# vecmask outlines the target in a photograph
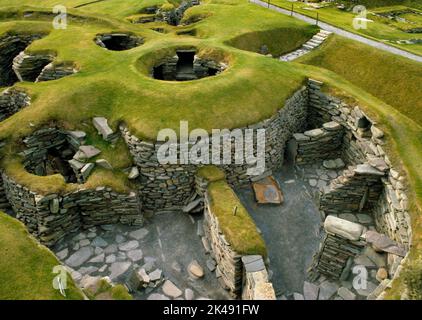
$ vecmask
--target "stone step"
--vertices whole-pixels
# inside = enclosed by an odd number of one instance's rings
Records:
[[[320,30],[320,32],[318,33],[322,34],[327,35],[327,36],[331,34],[332,32],[325,30]]]
[[[316,47],[320,45],[322,42],[319,42],[311,40],[306,43],[308,45],[312,45]]]
[[[322,42],[327,38],[326,36],[322,36],[318,34],[316,35],[315,35],[311,38],[317,40],[318,40]]]
[[[312,41],[313,41],[321,43],[325,41],[325,39],[321,39],[321,37],[318,37],[315,36],[309,40]]]
[[[303,45],[303,48],[310,50],[312,50],[316,47],[315,46],[309,45],[307,43]]]

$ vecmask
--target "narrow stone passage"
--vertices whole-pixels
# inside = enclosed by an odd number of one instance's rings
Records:
[[[296,292],[302,292],[307,270],[311,263],[313,254],[317,251],[321,239],[320,228],[321,221],[319,212],[305,182],[298,177],[292,164],[285,164],[274,176],[280,185],[286,201],[281,206],[265,205],[256,205],[253,192],[251,187],[238,188],[236,191],[239,197],[257,224],[267,245],[270,261],[269,269],[273,272],[272,281],[278,297]]]

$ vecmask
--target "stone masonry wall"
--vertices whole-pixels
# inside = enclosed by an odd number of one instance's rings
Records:
[[[244,270],[244,281],[242,293],[242,300],[276,300],[275,292],[272,283],[269,281],[267,269],[266,268],[262,256],[256,255],[252,256],[243,256],[242,259]]]
[[[341,148],[343,137],[343,127],[335,121],[331,121],[323,124],[321,128],[314,129],[306,131],[303,133],[294,133],[293,138],[296,144],[296,163],[300,165],[303,164],[313,163],[318,160],[327,159],[335,159],[339,157],[341,153]]]
[[[378,170],[367,164],[362,164],[364,165],[351,166],[343,172],[343,175],[331,181],[331,182],[320,196],[320,208],[324,213],[326,215],[333,214],[356,213],[365,210],[372,209],[377,202],[383,187],[380,178],[384,176],[384,172]]]
[[[140,212],[141,208],[140,201],[135,191],[128,194],[120,194],[113,192],[111,188],[99,187],[94,190],[88,189],[81,189],[74,192],[62,195],[56,194],[40,195],[17,183],[3,172],[2,177],[8,200],[16,214],[18,219],[22,221],[33,235],[40,239],[42,243],[48,246],[52,246],[59,240],[64,237],[67,233],[76,231],[80,228],[88,228],[96,225],[111,224],[120,222],[126,224],[134,224],[139,225],[143,224],[143,218]]]
[[[352,262],[353,258],[361,252],[366,243],[360,238],[365,231],[364,227],[358,224],[331,216],[325,220],[324,227],[326,234],[321,244],[320,249],[314,261],[315,263],[314,267],[318,273],[325,275],[331,278],[344,280],[347,278],[348,274],[347,266]]]
[[[210,255],[216,265],[216,276],[223,288],[229,291],[234,298],[240,298],[243,300],[275,300],[275,293],[272,284],[269,280],[267,269],[262,256],[258,255],[241,255],[234,251],[221,230],[218,219],[211,209],[207,188],[209,183],[207,179],[196,175],[195,179],[197,194],[204,198],[204,218],[202,228],[204,236],[202,240],[207,251],[210,251]]]
[[[194,193],[194,177],[198,165],[163,165],[157,161],[157,151],[160,144],[141,140],[131,134],[125,126],[121,125],[120,129],[134,159],[135,164],[139,167],[141,176],[139,182],[141,186],[139,190],[142,195],[145,211],[176,210],[185,205]],[[267,173],[278,168],[283,164],[286,144],[294,132],[299,132],[305,127],[307,114],[308,94],[306,89],[302,88],[286,101],[285,106],[272,117],[253,125],[239,129],[244,133],[246,129],[266,129],[266,138],[265,153]],[[218,166],[226,172],[227,181],[232,185],[237,185],[247,183],[256,177],[247,175],[246,172],[250,165],[245,164],[231,164]],[[235,145],[232,137],[232,159],[234,159]]]
[[[0,86],[10,86],[14,84],[18,79],[15,73],[12,68],[13,60],[16,56],[20,54],[29,44],[35,40],[43,38],[41,37],[43,36],[34,34],[33,35],[27,34],[9,34],[0,38]]]
[[[310,109],[308,114],[316,116],[315,124],[327,121],[335,121],[344,127],[344,131],[341,158],[350,165],[341,176],[331,182],[320,195],[320,209],[329,216],[347,212],[357,213],[363,210],[370,211],[374,219],[376,232],[371,230],[361,237],[378,252],[382,250],[387,257],[385,265],[388,278],[381,282],[377,288],[369,295],[367,299],[382,298],[384,291],[390,282],[398,276],[399,272],[411,244],[412,234],[404,176],[394,169],[384,149],[385,141],[383,132],[376,126],[376,122],[371,119],[357,106],[351,106],[337,98],[329,96],[321,91],[322,82],[309,80]],[[327,274],[332,273],[338,275],[342,264],[344,269],[349,262],[344,259],[340,261],[334,247],[343,246],[344,239],[340,239],[337,234],[328,232],[317,259],[320,259],[320,272]],[[340,263],[336,270],[335,263]],[[324,265],[331,267],[324,270]],[[322,255],[326,250],[329,254]],[[368,252],[373,249],[364,249]]]
[[[309,80],[309,114],[317,113],[325,120],[336,121],[344,127],[345,133],[343,137],[342,158],[348,163],[354,166],[344,172],[344,175],[336,179],[326,191],[327,195],[321,194],[322,206],[330,206],[329,202],[335,198],[337,202],[328,210],[347,210],[351,198],[362,199],[353,203],[352,211],[357,212],[363,208],[361,202],[370,203],[377,230],[386,234],[399,243],[409,247],[412,236],[408,204],[408,199],[405,193],[405,178],[396,170],[392,166],[388,156],[383,148],[385,144],[384,133],[376,126],[376,122],[371,119],[357,106],[351,106],[337,98],[329,96],[321,91],[322,82]],[[356,188],[348,188],[344,183],[349,184],[356,184]],[[358,170],[364,170],[357,175]],[[329,198],[332,192],[333,198]],[[378,174],[379,180],[375,179]],[[327,119],[328,115],[332,118]]]
[[[7,199],[6,191],[4,187],[2,175],[0,173],[0,210],[4,211],[5,210],[10,208],[10,205]]]
[[[10,88],[3,91],[0,97],[0,121],[2,121],[14,114],[23,108],[28,106],[31,100],[29,96],[22,90],[15,88]]]
[[[243,271],[242,256],[234,251],[231,247],[230,243],[226,240],[219,227],[219,223],[217,218],[213,213],[210,207],[207,195],[205,193],[204,224],[204,229],[206,237],[213,253],[213,257],[216,262],[216,275],[222,286],[230,292],[233,297],[237,297],[241,294],[243,277]]]
[[[77,73],[77,69],[72,65],[62,63],[60,64],[50,63],[44,67],[39,75],[36,80],[36,82],[55,80]]]
[[[20,82],[21,81],[28,81],[35,82],[38,77],[41,73],[45,66],[51,63],[54,59],[54,57],[50,55],[40,54],[28,54],[23,51],[14,58],[12,67]]]

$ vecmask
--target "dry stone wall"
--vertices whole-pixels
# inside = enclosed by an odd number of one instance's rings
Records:
[[[209,244],[215,260],[217,264],[216,269],[216,275],[223,287],[231,293],[233,297],[238,297],[241,293],[242,289],[243,273],[242,256],[233,250],[230,244],[226,239],[224,235],[221,231],[217,217],[213,214],[206,194],[205,198],[204,225],[205,235]]]
[[[343,172],[343,175],[331,181],[320,197],[320,208],[326,215],[333,214],[355,213],[372,209],[377,202],[383,187],[380,179],[385,173],[367,164],[361,164],[363,165],[351,166]]]
[[[306,131],[303,133],[296,133],[292,136],[296,145],[296,163],[300,165],[312,163],[318,160],[327,159],[337,159],[341,154],[341,147],[343,140],[343,127],[335,121],[331,121],[323,124],[321,128],[314,129]]]
[[[19,34],[8,34],[0,38],[0,86],[9,86],[14,84],[18,79],[15,73],[12,68],[14,58],[20,54],[27,46],[35,40],[43,38],[41,35]]]
[[[37,193],[18,183],[4,171],[0,180],[0,203],[4,203],[2,196],[4,190],[7,199],[18,218],[27,226],[28,230],[44,244],[49,246],[53,245],[68,233],[77,231],[81,228],[87,228],[98,225],[121,223],[132,225],[142,225],[144,220],[141,212],[142,204],[137,192],[130,192],[126,194],[118,193],[107,187],[98,187],[94,189],[87,189],[80,187],[72,192],[44,194]],[[83,146],[85,134],[81,132],[70,132],[51,127],[38,130],[23,140],[24,144],[28,147],[20,154],[24,157],[23,166],[36,174],[45,175],[45,163],[51,149],[71,157],[78,148],[91,146]]]
[[[309,114],[319,118],[318,123],[322,121],[334,121],[343,126],[344,130],[342,149],[342,158],[348,163],[352,165],[342,176],[333,181],[331,185],[321,194],[321,209],[327,213],[352,212],[358,212],[364,209],[370,209],[375,219],[377,230],[386,234],[399,243],[408,247],[412,236],[408,204],[408,199],[405,193],[405,177],[392,167],[391,162],[383,147],[385,145],[384,134],[376,125],[375,121],[371,119],[357,106],[353,107],[337,98],[329,96],[321,91],[322,82],[309,79]]]
[[[268,273],[263,260],[262,256],[257,255],[253,256],[243,256],[242,259],[244,270],[244,281],[242,293],[242,300],[276,300],[275,292],[272,284],[269,280]]]
[[[394,169],[384,149],[386,143],[383,132],[376,126],[376,122],[371,119],[357,106],[352,106],[321,91],[322,82],[309,80],[309,112],[311,125],[317,127],[329,122],[336,122],[342,126],[344,132],[340,146],[340,156],[349,166],[342,175],[332,181],[320,194],[320,209],[326,218],[325,230],[327,234],[322,243],[314,264],[318,273],[337,279],[344,280],[353,265],[376,266],[376,278],[379,284],[370,283],[372,292],[368,294],[358,290],[354,293],[348,290],[349,295],[344,295],[346,289],[342,288],[343,297],[349,298],[364,294],[369,299],[382,298],[385,290],[399,274],[404,260],[411,244],[412,232],[404,176]],[[363,211],[370,212],[376,225],[370,226],[368,231],[364,226],[349,228],[345,225],[360,225],[344,220],[340,225],[349,230],[361,230],[352,236],[345,234],[344,229],[327,226],[327,221],[345,213],[358,214]]]
[[[140,172],[139,185],[139,190],[144,202],[144,208],[147,212],[171,210],[177,210],[190,201],[195,194],[195,172],[199,165],[187,164],[178,164],[164,165],[159,163],[157,159],[157,151],[160,146],[159,143],[141,140],[131,134],[127,127],[121,125],[120,130],[138,167]],[[284,160],[284,153],[287,143],[293,134],[304,129],[306,124],[308,96],[307,88],[302,88],[285,102],[285,106],[272,117],[253,125],[239,129],[243,133],[248,129],[266,129],[265,149],[266,169],[265,175],[281,166]],[[219,165],[225,172],[229,184],[236,185],[248,183],[252,179],[257,179],[257,176],[248,176],[246,172],[250,166],[246,164]],[[232,136],[231,151],[232,160],[235,158],[235,140]]]
[[[28,54],[23,51],[14,58],[12,67],[20,82],[21,81],[28,81],[35,82],[38,77],[44,68],[46,66],[51,63],[54,59],[54,57],[50,55],[40,54]]]
[[[8,88],[1,93],[0,100],[0,121],[2,121],[14,114],[23,108],[29,106],[31,100],[29,96],[23,90],[16,88]]]
[[[0,173],[0,210],[5,211],[3,210],[10,209],[10,205],[7,199],[6,191],[4,187],[2,175]]]
[[[93,190],[89,189],[82,189],[61,195],[57,194],[42,195],[32,191],[25,187],[17,183],[3,172],[2,177],[8,200],[17,216],[27,227],[30,232],[38,238],[44,245],[51,246],[70,232],[74,232],[81,228],[88,228],[97,225],[120,223],[135,225],[143,225],[140,200],[137,193],[121,194],[114,192],[111,188],[99,187]]]
[[[55,80],[74,74],[78,71],[75,67],[75,66],[63,63],[55,64],[57,63],[52,62],[45,66],[42,70],[38,77],[36,78],[36,82],[48,81]]]
[[[226,238],[219,225],[219,221],[210,204],[210,200],[207,192],[208,180],[198,175],[194,178],[197,184],[196,188],[199,195],[204,197],[204,216],[203,225],[199,227],[204,231],[204,236],[202,239],[205,248],[209,253],[216,265],[215,274],[223,288],[229,291],[234,298],[239,298],[245,300],[275,300],[275,293],[272,284],[269,280],[267,269],[262,256],[258,255],[243,255],[236,252]]]
[[[331,216],[330,216],[325,220],[324,227],[326,234],[323,240],[318,254],[315,260],[316,264],[315,267],[318,272],[332,278],[346,280],[348,274],[346,274],[348,267],[352,262],[354,257],[360,253],[365,245],[365,243],[361,238],[365,230],[365,228],[361,225]]]

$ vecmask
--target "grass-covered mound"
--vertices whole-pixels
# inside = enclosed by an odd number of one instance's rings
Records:
[[[70,24],[67,30],[52,30],[48,36],[32,44],[29,48],[28,52],[39,52],[54,51],[57,61],[73,61],[80,71],[75,75],[52,82],[40,83],[23,83],[18,86],[26,88],[33,98],[31,106],[1,123],[0,139],[7,137],[17,138],[25,136],[38,127],[52,120],[65,122],[76,127],[86,120],[98,115],[107,117],[115,128],[118,121],[125,121],[133,133],[140,137],[155,139],[157,132],[164,127],[178,129],[180,119],[188,120],[192,127],[199,127],[209,130],[213,128],[233,128],[256,122],[270,116],[283,105],[283,101],[299,87],[304,79],[296,68],[255,54],[237,50],[224,44],[230,34],[227,29],[217,17],[219,10],[227,14],[227,6],[213,5],[216,12],[203,28],[208,30],[208,34],[203,33],[201,39],[190,37],[178,36],[174,33],[160,34],[138,25],[127,23],[117,23],[113,26]],[[176,83],[158,82],[145,73],[139,72],[137,66],[142,58],[161,50],[184,45],[194,46],[201,50],[220,49],[232,58],[229,69],[219,76],[192,82]],[[248,33],[255,29],[287,26],[290,21],[307,35],[314,27],[307,27],[288,17],[280,18],[277,14],[246,4],[229,7],[233,16],[242,17],[243,21],[238,23],[245,26],[244,32]],[[108,51],[95,45],[93,39],[98,34],[112,31],[132,32],[146,39],[145,44],[134,49],[121,52]],[[49,26],[48,22],[25,21],[27,22],[8,22],[0,26],[0,34],[15,29],[18,24],[21,29],[43,28]],[[263,26],[256,21],[254,17],[266,20]],[[286,51],[292,49],[286,46]]]
[[[68,288],[66,291],[66,299],[61,295],[58,290],[54,289],[52,284],[54,277],[58,275],[53,273],[54,266],[61,265],[56,257],[45,247],[41,245],[33,238],[29,234],[25,226],[20,222],[0,211],[0,300],[40,300],[83,299],[83,296],[79,289],[75,286],[69,275],[68,280]]]
[[[422,93],[421,89],[422,77],[422,64],[363,44],[334,35],[327,40],[320,49],[302,57],[299,62],[325,68],[334,72],[394,107],[402,113],[420,124],[422,123]]]
[[[18,2],[37,7],[11,6],[0,2],[0,36],[9,33],[42,33],[45,37],[32,43],[27,49],[28,53],[49,53],[55,56],[55,62],[71,62],[79,69],[76,74],[54,81],[35,83],[23,82],[15,85],[26,90],[31,97],[31,105],[0,123],[0,139],[8,142],[3,151],[5,157],[1,166],[19,182],[39,192],[64,192],[74,190],[77,186],[66,184],[61,176],[38,177],[26,172],[20,164],[21,159],[15,155],[22,150],[21,139],[36,130],[52,123],[69,130],[82,130],[88,133],[88,140],[103,151],[99,157],[107,159],[114,168],[114,172],[96,169],[83,187],[109,186],[118,191],[126,191],[131,187],[120,170],[130,166],[130,157],[122,141],[114,148],[100,139],[93,128],[91,119],[96,116],[105,116],[115,131],[120,121],[125,122],[134,135],[149,140],[155,140],[158,132],[164,128],[172,128],[178,132],[180,120],[187,120],[191,129],[237,128],[268,118],[283,106],[285,100],[302,85],[306,77],[297,67],[233,47],[229,41],[245,34],[258,33],[250,42],[250,46],[255,47],[266,41],[266,32],[286,30],[295,34],[290,42],[284,42],[285,34],[276,45],[279,53],[290,51],[301,39],[305,40],[315,32],[315,27],[244,2],[234,1],[209,1],[201,5],[190,8],[185,14],[207,14],[204,19],[186,27],[175,27],[164,24],[168,33],[163,34],[151,30],[149,24],[133,24],[111,10],[99,10],[95,14],[87,10],[95,4],[67,10],[71,14],[67,30],[52,30],[50,10],[42,9],[53,5],[52,1],[42,1],[35,3],[28,1]],[[162,53],[174,53],[176,48],[195,47],[199,55],[209,56],[218,55],[218,60],[227,62],[228,69],[217,76],[194,81],[179,82],[157,81],[150,76],[150,69]],[[135,48],[124,51],[111,51],[100,47],[93,41],[98,34],[114,33],[129,33],[144,39],[145,43]],[[183,29],[196,27],[197,37],[177,35]],[[109,1],[107,6],[124,7],[121,2]],[[136,7],[137,13],[150,4],[146,2]],[[74,1],[75,6],[82,3]]]

